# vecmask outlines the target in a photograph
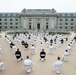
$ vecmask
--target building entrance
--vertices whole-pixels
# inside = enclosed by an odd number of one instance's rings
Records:
[[[40,30],[40,23],[37,24],[37,29]]]

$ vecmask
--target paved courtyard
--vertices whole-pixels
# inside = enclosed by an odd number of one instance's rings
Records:
[[[2,71],[0,71],[0,75],[28,75],[27,73],[26,73],[23,62],[25,59],[27,55],[29,55],[31,60],[33,61],[33,69],[31,73],[29,75],[52,75],[56,75],[54,69],[53,64],[57,59],[57,58],[59,55],[62,59],[62,56],[68,44],[73,38],[76,34],[74,33],[73,33],[67,37],[69,38],[67,42],[66,42],[62,45],[61,45],[58,47],[56,49],[52,55],[49,54],[48,49],[46,46],[46,42],[45,44],[44,40],[42,40],[44,45],[44,49],[46,53],[46,60],[43,62],[42,63],[39,59],[39,54],[41,50],[40,49],[40,43],[39,39],[40,41],[40,36],[38,36],[38,39],[36,44],[36,48],[35,55],[31,55],[31,54],[30,50],[28,50],[26,51],[24,47],[19,43],[18,43],[9,36],[8,37],[15,43],[17,48],[19,48],[22,54],[23,60],[19,62],[17,61],[15,56],[11,48],[10,47],[9,43],[6,41],[4,36],[6,35],[3,33],[1,33],[2,37],[1,39],[0,37],[0,44],[2,48],[2,59],[0,61],[3,61],[4,63],[4,67],[6,68]],[[70,54],[67,60],[67,62],[63,62],[62,70],[61,75],[76,75],[76,41],[73,46]]]

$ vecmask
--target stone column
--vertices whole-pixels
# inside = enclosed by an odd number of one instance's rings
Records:
[[[51,29],[54,28],[54,19],[52,19],[51,22]]]

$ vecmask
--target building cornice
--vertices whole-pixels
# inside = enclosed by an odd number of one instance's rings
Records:
[[[21,14],[21,17],[57,17],[59,15],[57,14]]]

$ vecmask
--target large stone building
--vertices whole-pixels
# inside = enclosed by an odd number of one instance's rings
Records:
[[[7,30],[17,30],[15,31],[20,30],[18,31],[23,30],[30,32],[37,32],[38,30],[42,32],[42,31],[46,32],[55,31],[75,31],[76,29],[76,13],[59,13],[55,11],[57,10],[53,9],[26,9],[28,10],[24,9],[19,13],[0,13],[0,30],[4,31]]]

